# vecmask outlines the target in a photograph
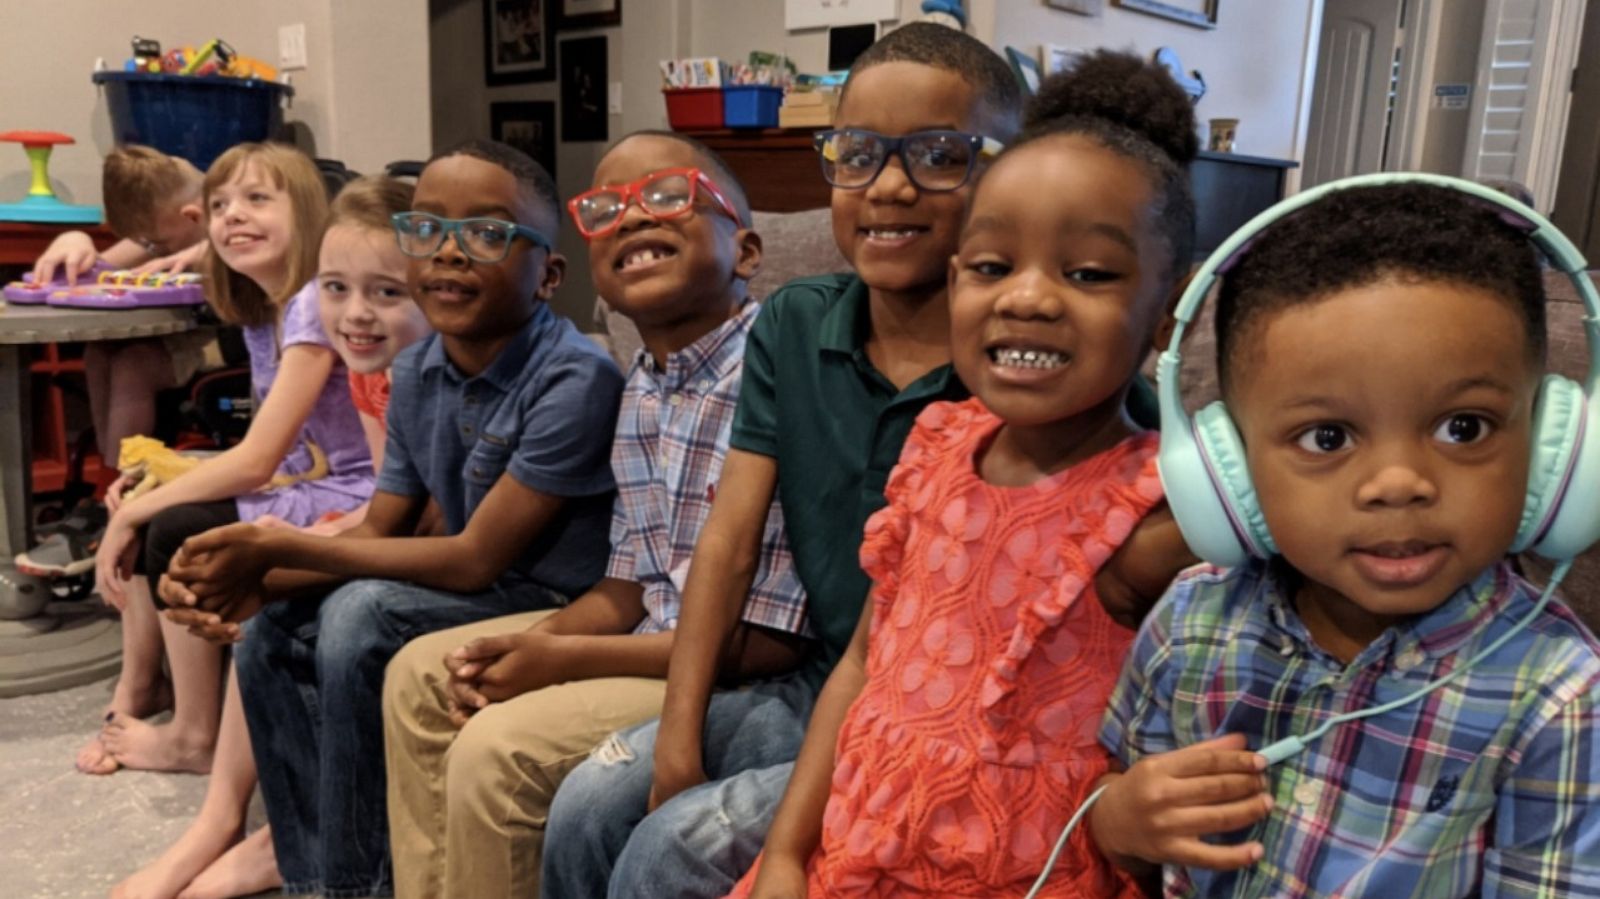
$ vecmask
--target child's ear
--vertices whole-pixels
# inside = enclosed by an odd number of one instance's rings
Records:
[[[1194,277],[1194,271],[1192,270],[1177,282],[1172,289],[1165,305],[1162,316],[1153,336],[1152,343],[1154,350],[1158,353],[1163,352],[1167,347],[1177,326],[1175,315],[1178,304]],[[1191,335],[1193,331],[1186,331],[1185,338]]]
[[[543,278],[535,295],[542,301],[549,302],[563,281],[567,262],[564,256],[559,253],[551,251],[548,255],[544,265]]]
[[[186,203],[179,207],[178,213],[193,223],[200,224],[205,220],[203,208],[199,199]]]
[[[735,278],[747,282],[753,279],[760,270],[763,254],[763,241],[759,234],[752,229],[740,228],[735,235],[737,254],[733,271]]]

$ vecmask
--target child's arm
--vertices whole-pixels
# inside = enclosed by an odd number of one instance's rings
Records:
[[[1524,671],[1547,696],[1546,703],[1561,705],[1526,743],[1510,777],[1500,786],[1488,848],[1484,855],[1482,894],[1507,897],[1534,897],[1600,895],[1600,751],[1600,676],[1574,677],[1569,673],[1582,662],[1536,667],[1525,664]],[[1558,694],[1535,670],[1569,671]]]
[[[97,577],[102,594],[117,602],[122,599],[122,582],[131,572],[123,557],[131,545],[136,531],[161,511],[181,504],[227,499],[255,489],[267,482],[290,451],[313,408],[338,358],[332,349],[312,344],[293,344],[284,350],[278,375],[242,441],[176,479],[136,499],[123,503],[112,517],[97,554]]]
[[[874,601],[868,601],[849,645],[818,696],[794,770],[767,837],[751,899],[806,896],[806,866],[820,840],[823,817],[834,773],[836,746],[848,711],[865,686],[868,642]]]
[[[73,283],[99,259],[116,268],[129,268],[151,258],[141,245],[131,240],[120,240],[102,253],[98,253],[89,235],[81,231],[71,231],[58,236],[37,260],[29,278],[35,283],[47,283],[52,279],[57,268],[62,268],[68,282]]]
[[[649,805],[652,810],[679,792],[704,781],[702,742],[705,715],[720,663],[758,569],[761,540],[777,484],[777,462],[772,457],[730,448],[726,457],[718,490],[694,551],[684,590],[679,622],[672,648],[666,693],[654,756],[654,773]]]
[[[1128,629],[1137,630],[1149,611],[1165,592],[1178,573],[1200,561],[1187,545],[1168,506],[1163,503],[1143,518],[1127,539],[1096,575],[1096,592],[1107,614]]]

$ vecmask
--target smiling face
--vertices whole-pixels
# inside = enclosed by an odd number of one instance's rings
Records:
[[[279,291],[291,246],[293,211],[288,193],[253,161],[240,167],[233,178],[213,189],[207,199],[208,235],[215,251],[227,266],[256,282],[270,295]]]
[[[523,238],[514,239],[507,256],[498,263],[483,263],[467,257],[453,234],[429,257],[408,259],[408,285],[431,326],[450,341],[496,341],[514,333],[531,316],[536,302],[549,300],[560,281],[563,260]],[[499,165],[467,155],[452,155],[435,160],[422,172],[416,187],[412,209],[451,219],[485,217],[520,223],[552,237],[556,232],[554,213],[519,186],[516,177]]]
[[[1302,616],[1324,649],[1364,647],[1397,617],[1428,612],[1507,552],[1519,524],[1528,479],[1532,412],[1540,368],[1529,352],[1526,328],[1509,301],[1479,288],[1445,282],[1385,280],[1271,313],[1250,327],[1233,353],[1235,374],[1227,401],[1246,445],[1249,469],[1268,526],[1283,555],[1309,581],[1296,599]]]
[[[726,318],[731,306],[742,298],[742,282],[754,276],[760,260],[760,244],[752,232],[730,218],[700,186],[692,213],[661,219],[645,211],[637,201],[630,202],[616,230],[589,241],[591,273],[598,293],[610,304],[643,328],[664,328],[705,317]],[[625,139],[605,156],[595,171],[594,187],[622,186],[664,169],[696,167],[715,180],[716,174],[689,145],[669,138],[645,135]]]
[[[834,189],[831,194],[832,228],[840,251],[869,288],[892,292],[938,290],[945,280],[948,260],[957,248],[962,218],[977,172],[962,188],[947,192],[922,192],[906,177],[900,159],[892,156],[871,186],[855,190]],[[912,62],[890,62],[871,66],[854,75],[837,114],[835,127],[869,130],[890,137],[937,129],[987,134],[993,129],[974,88],[956,72]]]
[[[1119,415],[1122,395],[1148,349],[1151,334],[1161,312],[1168,252],[1152,222],[1153,187],[1141,166],[1082,136],[1067,135],[1041,138],[1002,157],[981,182],[950,273],[952,361],[963,382],[997,415],[1013,427],[1068,426],[1077,415],[1098,409]]]
[[[319,308],[323,329],[350,370],[367,375],[388,370],[399,351],[430,333],[427,321],[411,296],[406,281],[407,259],[399,250],[392,231],[379,231],[353,224],[339,224],[328,228],[321,245],[317,281],[319,288]]]

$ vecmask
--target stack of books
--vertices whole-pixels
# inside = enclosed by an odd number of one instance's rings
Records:
[[[779,112],[779,126],[783,128],[826,128],[832,125],[838,102],[838,91],[834,89],[819,88],[807,90],[792,89],[787,92]]]

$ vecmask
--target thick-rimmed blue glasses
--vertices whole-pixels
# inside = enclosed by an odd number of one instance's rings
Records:
[[[548,252],[553,248],[549,239],[533,228],[508,221],[490,218],[449,219],[423,212],[394,213],[391,218],[400,250],[408,256],[425,258],[436,254],[453,233],[458,245],[471,260],[489,264],[498,263],[506,258],[515,239],[520,236]]]
[[[946,192],[958,189],[968,182],[979,160],[988,160],[998,155],[1005,145],[987,136],[950,130],[928,130],[892,137],[861,129],[835,129],[816,133],[814,140],[825,178],[832,187],[849,190],[864,189],[875,181],[892,155],[898,155],[907,177],[921,191]]]

